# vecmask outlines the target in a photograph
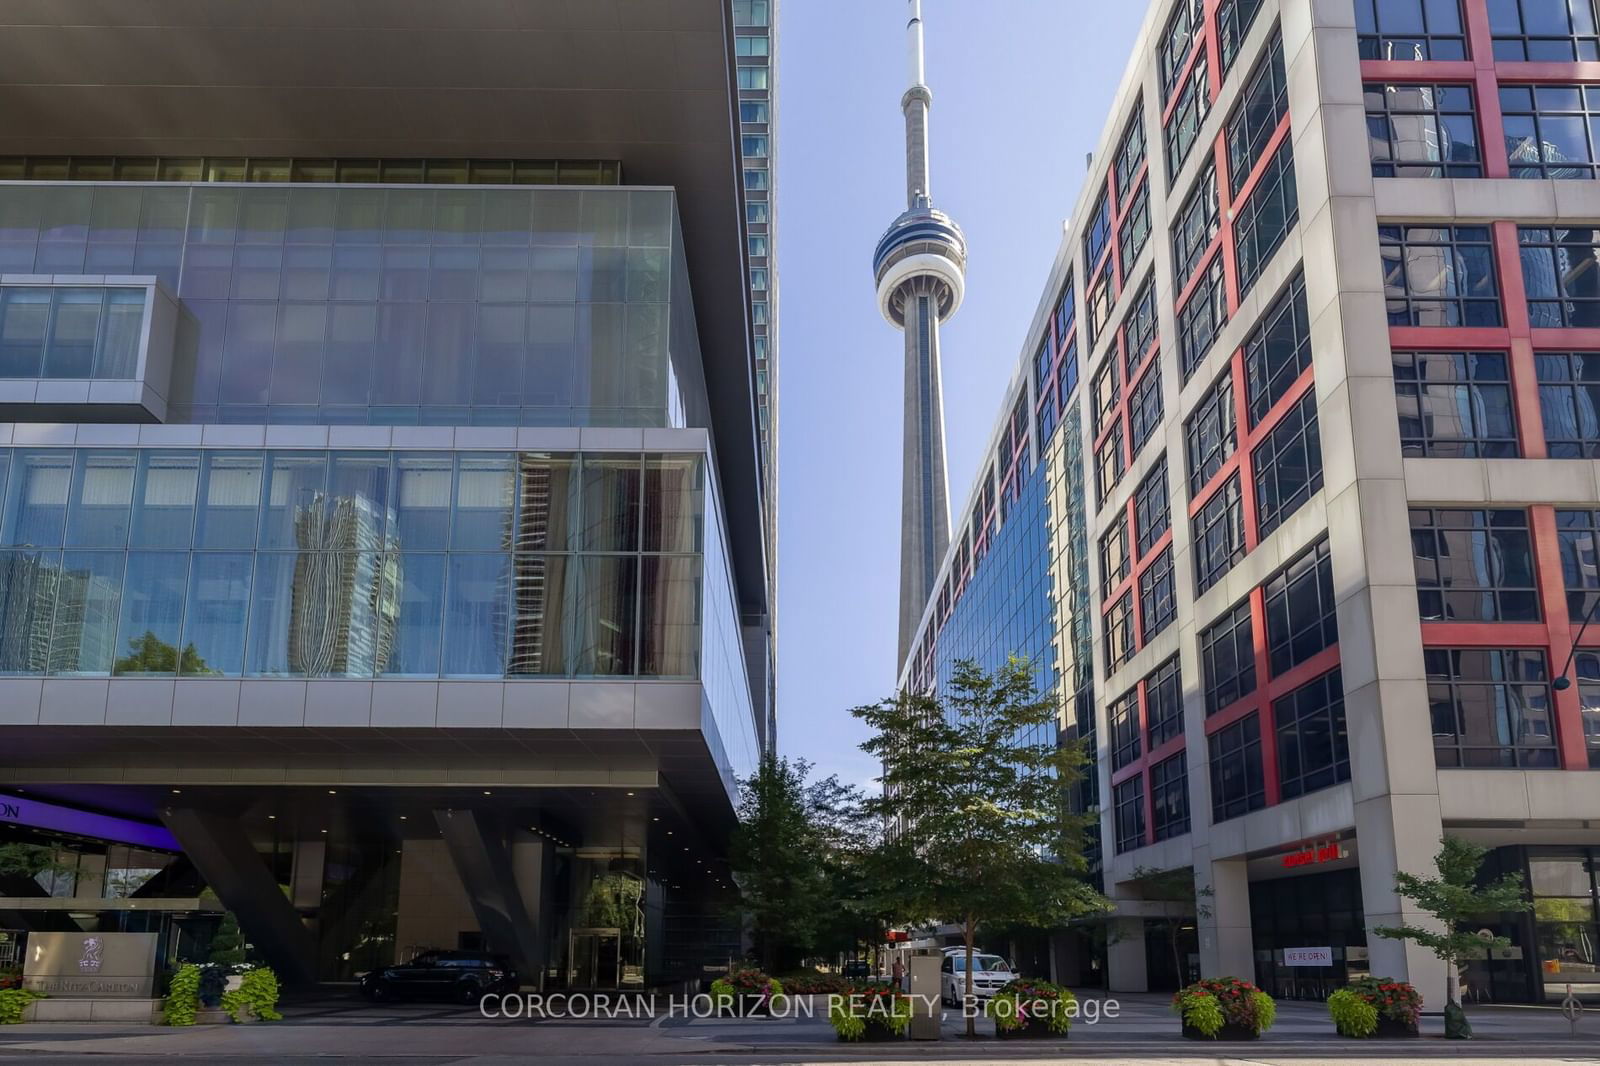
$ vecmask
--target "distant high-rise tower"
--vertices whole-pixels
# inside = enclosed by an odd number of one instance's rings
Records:
[[[948,546],[950,526],[940,378],[939,325],[956,311],[963,299],[966,249],[963,233],[951,218],[933,209],[929,190],[928,119],[932,93],[924,82],[922,0],[909,0],[908,42],[909,84],[901,102],[906,124],[907,208],[879,241],[873,260],[880,311],[904,336],[905,364],[904,447],[899,642],[899,662],[904,660]]]

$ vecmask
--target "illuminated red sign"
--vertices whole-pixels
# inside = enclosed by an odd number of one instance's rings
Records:
[[[1286,868],[1293,868],[1330,862],[1344,857],[1345,853],[1337,841],[1325,844],[1309,846],[1282,856],[1282,865]]]
[[[886,940],[890,942],[896,942],[907,941],[910,939],[908,931],[890,930],[886,934]]]

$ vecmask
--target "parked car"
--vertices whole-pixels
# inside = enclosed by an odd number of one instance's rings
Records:
[[[366,973],[360,978],[360,991],[366,997],[375,1001],[410,999],[433,999],[472,1004],[488,993],[513,991],[519,987],[518,976],[507,956],[477,952],[455,951],[424,951],[407,962]]]
[[[1017,977],[1008,962],[1000,956],[978,952],[973,952],[973,994],[980,1000],[986,1000],[1007,983]],[[941,965],[941,994],[944,1004],[958,1006],[966,992],[966,948],[946,949]]]

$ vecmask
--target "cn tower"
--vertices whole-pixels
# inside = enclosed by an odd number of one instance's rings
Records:
[[[950,524],[943,421],[939,328],[960,306],[964,293],[966,246],[961,230],[950,217],[932,207],[929,180],[928,119],[932,96],[924,78],[922,0],[908,0],[908,86],[900,102],[906,129],[906,207],[877,244],[873,262],[880,311],[889,322],[903,333],[905,353],[901,565],[898,668],[905,660],[950,540]]]

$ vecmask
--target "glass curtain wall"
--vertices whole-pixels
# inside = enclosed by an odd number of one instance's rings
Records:
[[[205,423],[673,426],[683,410],[698,411],[700,370],[673,191],[619,188],[427,188],[375,185],[113,185],[69,183],[0,185],[0,273],[154,276],[181,303],[170,410],[172,420]],[[55,377],[115,376],[127,359],[123,319],[136,310],[98,288],[9,289],[0,300],[0,376]]]
[[[0,456],[0,673],[64,676],[370,677],[700,677],[706,487],[704,460],[695,455],[59,449],[18,449]]]

